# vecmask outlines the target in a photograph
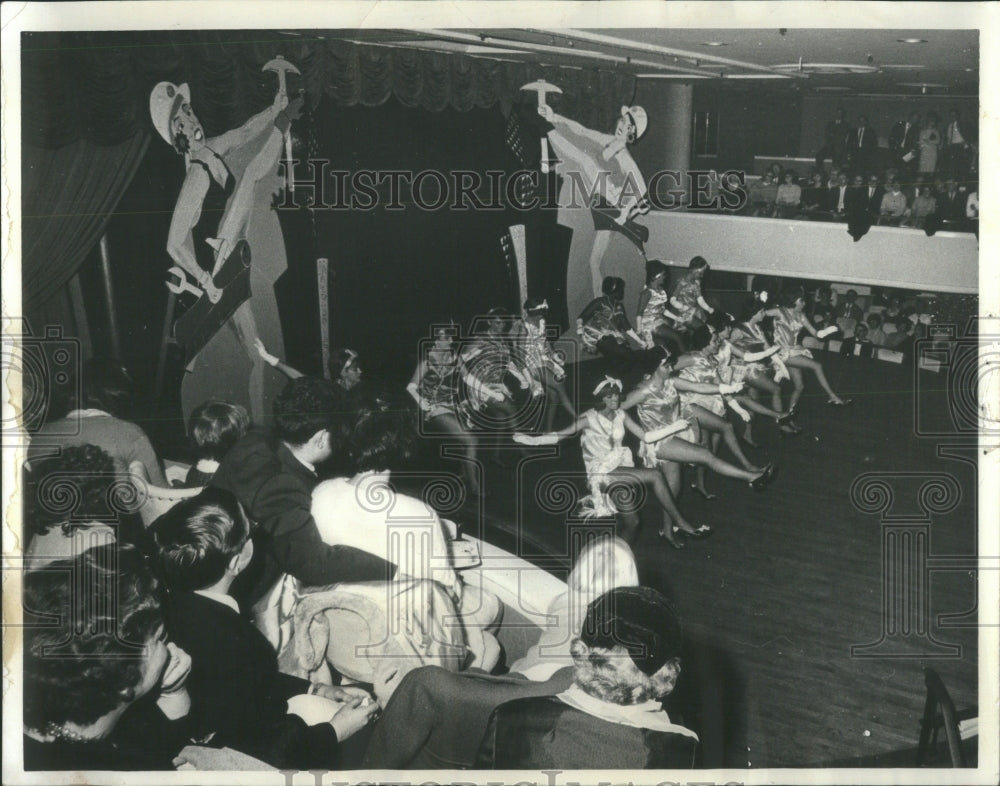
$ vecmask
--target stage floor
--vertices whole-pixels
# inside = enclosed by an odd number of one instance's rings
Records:
[[[754,435],[761,448],[746,451],[753,462],[776,461],[781,473],[767,492],[755,493],[744,484],[709,474],[708,487],[719,499],[707,502],[688,488],[694,470],[686,469],[680,508],[693,523],[713,526],[714,536],[676,551],[656,537],[659,515],[646,515],[636,552],[642,582],[668,593],[681,613],[689,645],[674,705],[702,734],[704,767],[806,767],[874,758],[916,746],[925,693],[921,668],[932,664],[942,676],[959,709],[977,704],[976,580],[967,564],[976,552],[976,461],[974,449],[947,448],[952,457],[938,456],[938,447],[961,439],[919,437],[916,431],[944,431],[950,423],[946,376],[889,363],[817,353],[835,390],[855,398],[851,409],[832,408],[812,378],[799,406],[803,436],[780,438],[775,426],[758,418]],[[567,483],[586,494],[578,440],[568,440],[556,448],[529,448],[510,468],[483,459],[485,498],[478,513],[462,510],[463,526],[508,549],[564,578],[575,538],[588,525],[566,521]],[[578,368],[581,390],[590,390],[599,367],[587,361]],[[930,571],[926,560],[946,556],[960,559],[959,569]],[[903,602],[926,603],[930,613],[905,618]],[[888,498],[898,522],[883,525],[878,509]],[[874,482],[852,499],[852,483]],[[925,516],[920,504],[951,510]],[[938,615],[958,616],[946,626]]]

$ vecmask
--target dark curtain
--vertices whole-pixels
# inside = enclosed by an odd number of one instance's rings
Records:
[[[278,79],[261,67],[280,53],[301,70],[301,77],[291,76],[290,89],[305,88],[309,110],[316,112],[323,98],[341,106],[379,107],[393,98],[404,107],[439,112],[450,110],[463,113],[497,106],[506,113],[516,101],[531,100],[519,86],[543,77],[564,91],[551,101],[559,111],[591,127],[610,129],[621,105],[632,101],[635,78],[612,71],[555,67],[345,42],[320,34],[285,35],[274,31],[147,31],[139,32],[22,33],[22,199],[23,223],[22,270],[26,315],[65,286],[97,243],[149,144],[161,145],[148,117],[148,95],[157,81],[189,82],[195,109],[210,137],[236,127],[272,101]]]
[[[331,39],[336,34],[291,36],[272,31],[148,31],[140,32],[24,33],[22,40],[22,126],[24,138],[41,147],[56,148],[83,137],[99,145],[117,144],[150,127],[147,98],[153,85],[162,80],[191,84],[193,104],[210,136],[237,126],[272,101],[277,78],[261,68],[279,53],[301,70],[301,77],[292,77],[291,87],[305,88],[310,108],[316,109],[323,95],[341,105],[378,106],[394,97],[404,106],[438,112],[448,107],[461,112],[498,105],[506,113],[523,95],[519,86],[542,77],[562,88],[563,94],[550,99],[560,112],[590,127],[610,128],[621,105],[632,102],[636,78],[610,70],[559,67],[371,45]]]
[[[109,220],[145,153],[150,137],[145,132],[139,132],[118,145],[102,147],[81,139],[54,150],[45,150],[25,143],[22,154],[22,285],[25,313],[31,314],[65,286],[103,234]]]

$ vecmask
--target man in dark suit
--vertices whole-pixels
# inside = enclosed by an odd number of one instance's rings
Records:
[[[852,131],[849,136],[848,153],[852,169],[856,171],[868,172],[874,168],[876,152],[878,147],[878,139],[877,132],[870,126],[867,116],[860,116],[858,128]]]
[[[910,185],[916,172],[919,156],[920,115],[913,112],[906,121],[899,121],[892,127],[888,139],[889,150],[892,156],[892,165],[899,168],[904,174],[905,185]]]
[[[954,109],[944,131],[941,150],[941,158],[938,170],[962,182],[968,175],[976,141],[977,128],[974,124],[968,123],[962,119],[959,110]]]
[[[227,453],[212,479],[211,485],[233,492],[255,525],[253,537],[259,553],[250,569],[241,577],[233,594],[246,605],[255,604],[272,588],[284,572],[308,585],[324,585],[339,582],[378,581],[390,579],[396,569],[380,558],[352,547],[327,545],[323,542],[311,513],[311,494],[319,480],[314,466],[333,454],[335,430],[330,420],[338,409],[334,392],[329,382],[311,377],[302,377],[290,381],[275,402],[275,432],[251,431]]]
[[[835,118],[827,123],[824,130],[824,144],[816,154],[815,162],[817,171],[823,171],[826,157],[831,157],[833,167],[839,167],[846,163],[849,136],[852,131],[846,118],[846,112],[842,109],[838,109]]]
[[[226,745],[277,767],[340,769],[358,765],[360,755],[353,761],[342,761],[340,743],[365,727],[378,706],[362,690],[319,686],[278,672],[276,651],[250,621],[241,616],[239,606],[229,592],[234,581],[254,557],[249,523],[232,493],[210,487],[197,496],[181,501],[156,522],[152,532],[169,595],[165,608],[167,628],[173,640],[183,645],[193,661],[187,685],[191,699],[190,723],[199,737],[210,737],[214,745]],[[285,712],[288,700],[300,696],[325,711],[322,718],[309,724],[301,716]]]
[[[850,189],[847,172],[839,172],[835,186],[827,188],[827,209],[831,211],[837,219],[841,219],[845,218],[847,214],[850,201],[849,197]]]
[[[864,194],[865,208],[870,215],[873,222],[877,220],[879,216],[883,197],[885,193],[884,187],[880,184],[878,174],[870,174],[863,193]]]
[[[867,233],[871,226],[873,220],[870,210],[869,188],[865,185],[862,174],[855,174],[852,184],[846,191],[845,202],[846,209],[845,214],[848,225],[848,231],[856,242]]]
[[[946,181],[944,189],[936,196],[937,214],[941,220],[953,222],[966,222],[966,213],[967,193],[960,188],[956,178],[950,178]]]

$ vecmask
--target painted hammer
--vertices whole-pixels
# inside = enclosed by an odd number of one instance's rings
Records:
[[[520,90],[528,90],[536,92],[538,96],[538,104],[540,109],[547,106],[546,101],[546,93],[562,94],[561,89],[554,85],[543,80],[537,80],[521,87]],[[549,155],[547,138],[544,134],[541,139],[541,169],[542,173],[549,173]]]
[[[279,81],[279,94],[287,96],[286,74],[290,72],[296,74],[300,74],[299,68],[285,60],[283,56],[279,55],[262,66],[262,71],[276,71]],[[285,133],[285,151],[287,163],[286,175],[290,192],[294,193],[294,173],[290,130]]]

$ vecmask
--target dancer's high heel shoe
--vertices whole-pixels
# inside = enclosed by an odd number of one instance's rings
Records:
[[[697,493],[706,501],[712,501],[717,499],[717,495],[708,492],[701,488],[697,484],[693,483],[689,487]]]
[[[711,536],[713,532],[713,528],[707,525],[700,525],[697,529],[689,531],[679,528],[675,530],[684,536],[696,540],[701,540]]]
[[[684,548],[684,544],[677,541],[676,538],[676,534],[681,531],[679,528],[673,526],[672,533],[669,537],[663,529],[658,531],[658,536],[664,540],[674,549],[679,550]]]
[[[828,402],[829,405],[837,407],[847,407],[852,405],[854,401],[853,398],[843,398],[841,399],[829,399]]]
[[[749,483],[751,487],[754,491],[763,491],[773,480],[777,473],[777,468],[773,463],[769,463],[765,468],[762,474]]]

